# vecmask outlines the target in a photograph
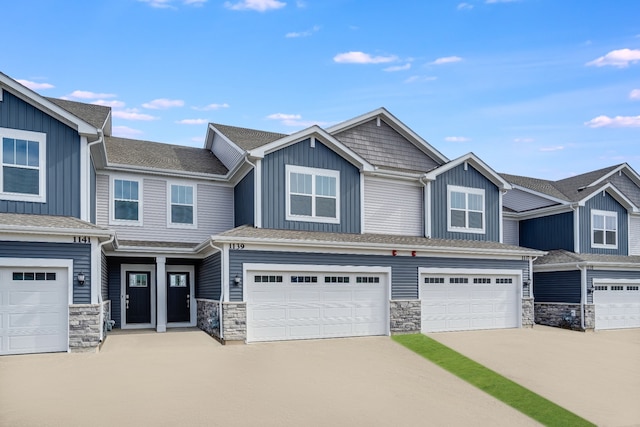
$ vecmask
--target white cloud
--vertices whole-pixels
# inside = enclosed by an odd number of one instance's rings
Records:
[[[564,150],[565,147],[563,146],[551,146],[549,147],[541,147],[539,150],[539,151],[544,152],[550,152]]]
[[[55,86],[51,84],[47,83],[42,83],[21,79],[19,79],[15,80],[24,86],[32,90],[41,90],[54,88]]]
[[[438,58],[431,63],[431,64],[436,65],[440,65],[449,63],[453,63],[462,61],[462,58],[457,56],[447,56],[449,57],[444,57]]]
[[[328,124],[325,122],[305,120],[302,120],[302,116],[298,114],[292,114],[276,113],[266,116],[267,119],[280,121],[283,125],[287,126],[298,127],[309,127],[315,125],[322,126]]]
[[[142,130],[135,129],[125,126],[113,126],[112,131],[114,136],[129,138],[130,137],[134,137],[143,134]]]
[[[100,99],[95,101],[91,102],[91,104],[105,106],[115,108],[123,108],[125,105],[125,103],[121,101],[115,100],[109,101]]]
[[[76,90],[71,93],[68,97],[79,99],[90,99],[111,98],[115,98],[116,96],[115,94],[105,93],[98,93],[87,91]]]
[[[625,49],[614,50],[590,62],[586,63],[587,66],[595,66],[599,67],[606,66],[612,66],[620,68],[625,68],[634,63],[640,61],[640,49],[635,49],[633,50],[625,48]]]
[[[206,111],[217,110],[227,108],[231,107],[230,106],[229,104],[225,103],[221,104],[213,103],[207,105],[203,107],[192,107],[192,109],[199,111]]]
[[[183,4],[196,7],[200,7],[204,5],[208,0],[183,0]]]
[[[387,56],[373,56],[369,54],[357,51],[352,51],[350,52],[342,53],[338,54],[333,58],[334,62],[341,63],[368,64],[388,63],[396,61],[397,57],[393,55]]]
[[[390,72],[394,72],[408,70],[411,68],[411,64],[409,63],[407,63],[407,64],[399,66],[391,66],[384,69],[382,70],[385,71]]]
[[[445,141],[450,142],[467,142],[471,140],[470,138],[459,136],[448,136],[450,137],[445,137]]]
[[[120,111],[113,111],[112,113],[113,117],[119,118],[127,120],[144,121],[149,121],[156,120],[159,118],[148,114],[141,113],[136,109],[127,109]]]
[[[317,25],[312,28],[308,30],[300,32],[291,32],[286,34],[285,37],[290,38],[292,38],[307,37],[312,35],[320,30],[320,26],[317,26]]]
[[[208,123],[208,120],[206,119],[183,119],[183,120],[176,121],[177,124],[196,125],[199,125]]]
[[[619,128],[622,127],[640,127],[640,116],[622,116],[610,117],[602,115],[595,118],[584,123],[587,126],[592,128],[609,127]]]
[[[174,107],[180,107],[184,106],[184,100],[172,100],[164,98],[159,98],[161,99],[156,99],[151,101],[147,103],[142,104],[143,107],[149,109],[166,109]]]
[[[423,76],[415,75],[408,78],[403,82],[406,83],[410,83],[425,82],[437,80],[437,77],[433,76]]]
[[[464,3],[464,2],[457,5],[457,10],[469,10],[473,9],[474,6],[468,3]]]
[[[526,138],[514,138],[513,142],[520,143],[530,143],[536,141],[532,138],[528,138],[524,137]]]
[[[485,3],[488,4],[506,3],[515,2],[520,0],[486,0]]]
[[[242,0],[235,3],[232,3],[228,1],[224,3],[225,7],[232,10],[252,10],[262,12],[279,9],[286,6],[286,3],[276,0]]]
[[[629,95],[629,98],[633,100],[640,100],[640,89],[635,89],[631,91]]]

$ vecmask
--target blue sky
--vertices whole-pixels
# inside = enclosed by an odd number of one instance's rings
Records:
[[[290,134],[313,124],[329,126],[383,106],[450,159],[472,151],[498,171],[554,180],[626,161],[640,173],[640,0],[519,0],[414,1],[298,0],[103,0],[56,2],[46,0],[7,1],[2,5],[3,43],[0,52],[0,70],[44,95],[112,106],[115,136],[202,147],[208,121]]]

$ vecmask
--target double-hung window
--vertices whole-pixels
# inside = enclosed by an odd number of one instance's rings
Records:
[[[117,222],[134,225],[139,225],[141,222],[141,185],[140,181],[114,178],[112,181],[113,194],[112,192],[112,221]]]
[[[617,212],[595,210],[591,210],[591,246],[595,248],[608,248],[613,249],[617,248]]]
[[[485,232],[485,191],[482,189],[453,186],[447,186],[448,206],[448,213],[447,217],[448,223],[448,231],[453,232],[459,232],[476,233],[481,234]]]
[[[194,191],[194,186],[188,185],[169,184],[169,211],[168,209],[169,226],[176,227],[191,227],[196,225],[195,219],[196,217]]]
[[[287,165],[286,170],[286,220],[331,223],[340,223],[340,171]]]
[[[12,129],[0,128],[0,199],[20,201],[39,202],[46,202],[46,150],[46,134],[42,133]]]

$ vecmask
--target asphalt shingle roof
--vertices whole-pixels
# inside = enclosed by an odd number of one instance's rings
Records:
[[[101,130],[111,110],[110,107],[84,103],[47,97],[46,99],[95,127]]]
[[[0,213],[0,226],[38,228],[67,229],[94,231],[108,231],[108,229],[103,227],[97,226],[91,223],[83,221],[77,218],[65,216],[58,216],[44,215],[28,214]]]
[[[151,241],[129,240],[118,240],[118,245],[120,248],[125,247],[133,247],[156,248],[176,248],[191,249],[195,248],[197,244],[182,242]]]
[[[599,254],[592,254],[576,253],[565,250],[552,250],[546,255],[537,259],[533,264],[538,265],[565,264],[588,263],[603,263],[626,264],[640,268],[640,256],[609,255]]]
[[[205,149],[147,141],[113,137],[105,137],[105,145],[109,164],[116,164],[173,171],[199,173],[217,175],[225,175],[228,171],[227,167],[210,151]]]
[[[221,124],[211,123],[213,126],[230,140],[244,150],[247,151],[257,148],[287,136],[286,134],[258,130],[231,126]]]

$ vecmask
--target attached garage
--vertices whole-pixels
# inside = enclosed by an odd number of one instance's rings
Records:
[[[0,267],[0,355],[68,351],[68,317],[69,305],[67,268],[10,267]]]
[[[593,302],[595,306],[595,329],[607,329],[640,328],[640,281],[612,281],[600,280],[594,283]]]
[[[420,269],[420,293],[422,316],[422,332],[456,331],[486,329],[515,328],[521,326],[521,271],[515,270],[504,271],[482,270]]]
[[[306,266],[263,266],[245,266],[245,297],[247,305],[247,342],[328,338],[379,335],[387,335],[389,331],[389,269],[376,267]]]

